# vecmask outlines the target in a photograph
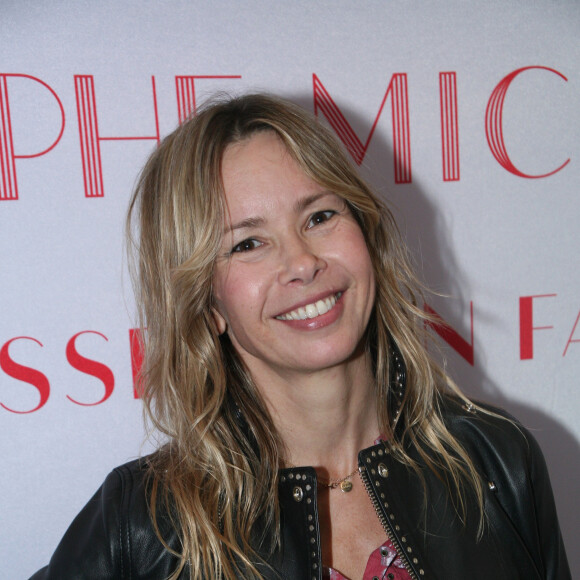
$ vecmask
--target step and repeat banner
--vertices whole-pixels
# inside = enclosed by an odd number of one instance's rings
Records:
[[[0,21],[0,442],[1,458],[0,577],[26,578],[47,561],[68,524],[113,467],[152,450],[156,434],[146,433],[133,380],[140,356],[133,346],[135,314],[124,244],[124,222],[127,204],[139,170],[159,141],[211,94],[268,91],[288,97],[313,112],[335,131],[365,175],[392,206],[422,277],[434,291],[423,305],[450,325],[438,338],[450,372],[469,396],[507,408],[534,432],[546,454],[573,571],[580,577],[580,559],[573,545],[580,533],[580,421],[580,267],[579,260],[580,106],[580,7],[576,1],[427,2],[401,1],[257,1],[3,2]]]

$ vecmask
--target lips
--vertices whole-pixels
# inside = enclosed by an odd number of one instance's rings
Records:
[[[343,292],[338,292],[338,293],[288,312],[277,316],[276,319],[281,320],[301,320],[312,319],[327,313],[335,307],[337,301],[341,296]]]

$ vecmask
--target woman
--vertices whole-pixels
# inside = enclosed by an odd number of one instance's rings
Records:
[[[139,297],[146,334],[143,397],[149,418],[168,441],[153,455],[114,470],[68,531],[49,565],[34,578],[328,578],[561,579],[570,578],[544,461],[535,441],[511,420],[467,400],[427,355],[423,330],[426,316],[417,302],[417,285],[391,215],[358,175],[333,137],[304,111],[283,100],[262,94],[211,103],[165,139],[146,165],[131,204],[129,222],[138,222]]]

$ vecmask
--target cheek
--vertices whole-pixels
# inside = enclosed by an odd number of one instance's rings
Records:
[[[351,271],[364,291],[360,294],[361,300],[367,301],[367,308],[370,312],[374,304],[376,289],[376,283],[373,264],[363,234],[358,228],[354,232],[345,239],[347,243],[345,250],[347,255]]]
[[[342,239],[342,252],[344,257],[350,265],[353,272],[364,278],[370,277],[374,280],[374,271],[371,259],[364,236],[357,224],[351,224],[350,230],[346,232]]]
[[[213,292],[213,299],[214,301],[216,314],[223,318],[226,322],[229,318],[228,311],[229,310],[228,299],[230,295],[229,286],[229,276],[224,272],[219,269],[214,272],[212,284]]]
[[[237,268],[233,267],[228,269],[227,275],[217,274],[214,278],[214,296],[219,314],[227,321],[228,325],[250,324],[252,319],[261,311],[265,284],[260,278],[253,273],[251,268],[241,266]]]

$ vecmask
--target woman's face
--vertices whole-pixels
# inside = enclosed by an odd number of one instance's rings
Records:
[[[375,284],[372,265],[363,234],[343,200],[307,177],[287,152],[280,139],[272,132],[261,132],[242,142],[230,145],[223,156],[222,174],[225,193],[226,215],[222,244],[216,264],[214,278],[215,318],[220,332],[227,332],[235,348],[255,379],[271,371],[287,376],[297,372],[307,373],[348,363],[363,337],[374,304]]]

